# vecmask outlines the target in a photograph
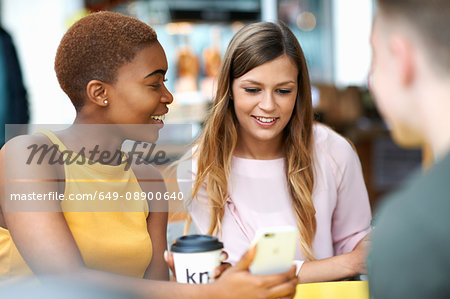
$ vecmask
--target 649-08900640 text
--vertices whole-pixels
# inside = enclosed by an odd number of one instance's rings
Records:
[[[100,192],[96,191],[93,193],[88,193],[66,194],[52,191],[45,193],[38,193],[34,192],[26,193],[11,193],[9,199],[12,201],[53,201],[57,200],[61,201],[65,200],[74,201],[90,201],[94,200],[107,201],[125,200],[129,201],[136,200],[154,200],[159,201],[163,200],[168,201],[183,200],[184,196],[182,192],[127,192],[123,193],[117,192]]]

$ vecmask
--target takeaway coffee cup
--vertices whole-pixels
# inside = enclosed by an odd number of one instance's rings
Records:
[[[170,250],[173,255],[175,271],[177,282],[192,284],[205,284],[210,282],[213,278],[213,272],[215,268],[221,264],[221,254],[223,247],[223,243],[219,242],[217,238],[209,235],[186,235],[178,238],[171,246]]]

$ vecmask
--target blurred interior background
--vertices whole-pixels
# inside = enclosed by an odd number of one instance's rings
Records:
[[[2,123],[15,123],[27,118],[30,123],[47,124],[70,124],[75,116],[75,111],[66,95],[60,90],[53,68],[54,58],[59,41],[69,26],[78,19],[92,11],[111,10],[136,17],[152,26],[156,31],[160,42],[166,51],[169,65],[167,88],[174,94],[174,101],[166,118],[165,123],[187,123],[192,125],[192,140],[200,130],[211,103],[214,86],[214,79],[222,56],[233,34],[244,24],[264,20],[285,22],[297,36],[306,56],[313,85],[313,99],[317,120],[327,124],[345,136],[354,143],[360,157],[371,203],[374,208],[383,194],[396,188],[416,168],[429,164],[432,158],[428,151],[399,149],[389,137],[389,129],[380,118],[367,86],[371,55],[369,40],[371,23],[375,7],[372,0],[109,0],[0,0],[0,25],[9,36],[16,51],[25,94],[22,103],[26,104],[28,113],[19,120],[10,120],[8,116],[19,111],[24,115],[26,110],[15,108],[2,97]],[[0,59],[1,72],[0,84],[7,81],[9,70]],[[171,221],[183,220],[183,216],[171,215]],[[179,150],[172,153],[175,158],[183,152]],[[186,144],[185,135],[179,144]],[[168,186],[169,190],[177,186]]]

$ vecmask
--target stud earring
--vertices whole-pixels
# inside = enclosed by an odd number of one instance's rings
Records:
[[[108,104],[108,100],[106,98],[103,102],[105,105]]]

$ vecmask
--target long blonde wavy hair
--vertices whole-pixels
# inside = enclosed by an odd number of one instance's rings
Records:
[[[237,129],[239,124],[235,115],[233,103],[230,99],[232,82],[254,68],[285,54],[294,62],[298,69],[298,91],[293,113],[283,132],[284,138],[285,169],[293,207],[296,217],[300,234],[300,249],[307,260],[314,260],[313,247],[313,242],[316,230],[315,209],[312,200],[312,193],[314,182],[312,162],[313,127],[313,117],[310,80],[305,58],[302,49],[293,33],[282,23],[259,22],[245,26],[233,37],[225,53],[218,75],[217,89],[212,108],[204,128],[197,142],[198,147],[193,154],[198,159],[198,168],[192,192],[192,199],[195,200],[199,190],[205,182],[209,205],[211,213],[209,233],[215,235],[220,231],[228,194],[228,180],[230,176],[232,156],[238,139]]]

